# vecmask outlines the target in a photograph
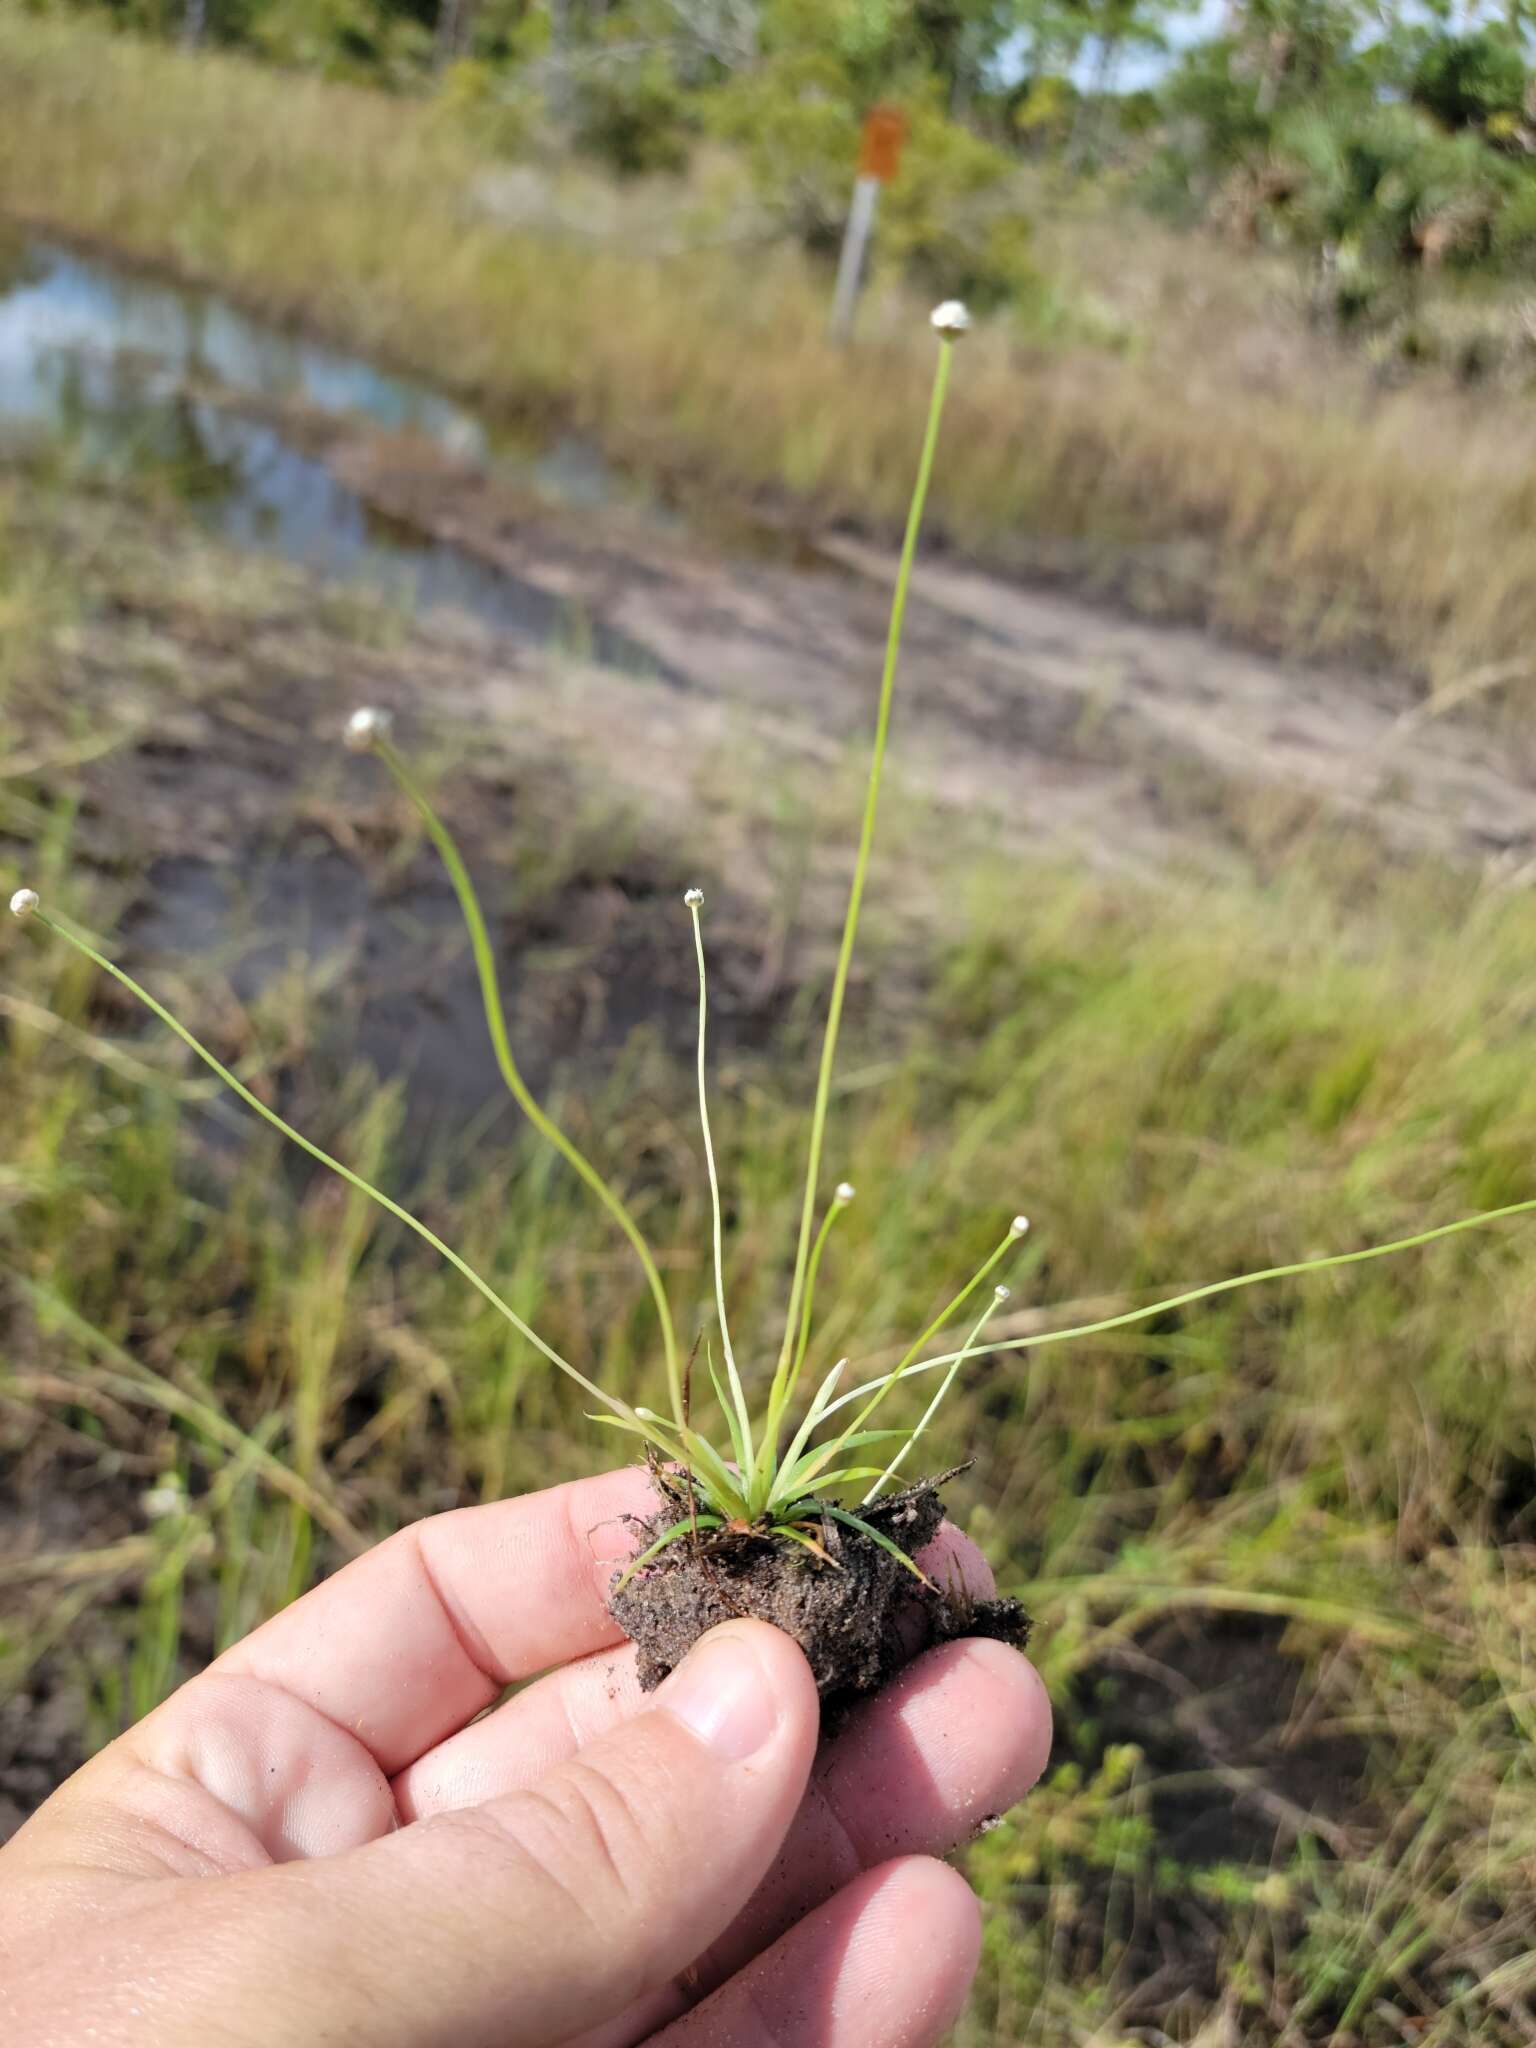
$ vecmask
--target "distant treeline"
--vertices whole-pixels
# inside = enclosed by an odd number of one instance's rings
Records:
[[[860,119],[876,100],[900,103],[911,124],[906,167],[887,214],[887,246],[909,267],[982,299],[1003,300],[1031,284],[1020,161],[1047,161],[1075,178],[1104,178],[1177,216],[1210,221],[1233,236],[1296,246],[1313,262],[1330,313],[1367,314],[1394,277],[1444,266],[1517,269],[1536,255],[1536,103],[1524,0],[1484,19],[1423,0],[1231,0],[1221,33],[1172,54],[1155,89],[1118,93],[1117,70],[1127,53],[1166,50],[1185,0],[88,0],[129,31],[243,47],[276,64],[441,98],[444,110],[508,156],[574,146],[625,174],[683,171],[710,138],[728,141],[749,168],[758,203],[811,247],[832,244],[844,214]]]

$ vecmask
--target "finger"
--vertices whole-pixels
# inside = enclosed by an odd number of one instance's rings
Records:
[[[401,1820],[408,1822],[472,1805],[525,1788],[643,1710],[648,1702],[637,1681],[637,1653],[632,1644],[622,1644],[575,1661],[524,1688],[497,1711],[460,1730],[407,1766],[393,1781],[394,1801]]]
[[[996,1597],[996,1583],[990,1564],[976,1543],[954,1524],[946,1520],[941,1524],[932,1541],[918,1553],[916,1561],[927,1576],[942,1590],[960,1592],[974,1600],[986,1600]]]
[[[732,1622],[703,1640],[639,1715],[524,1791],[419,1824],[329,1863],[293,1864],[233,1883],[225,1911],[242,1913],[244,1968],[282,1955],[282,1997],[303,2009],[306,2039],[346,2038],[357,1979],[379,1987],[369,2014],[371,2048],[412,2048],[429,2041],[503,2048],[510,2033],[525,2048],[586,2032],[656,1995],[741,1910],[777,1853],[805,1789],[818,1732],[819,1705],[809,1667],[790,1639],[759,1622]]]
[[[65,1972],[53,1984],[50,2039],[142,2039],[166,2048],[249,2038],[240,2025],[259,2013],[262,2041],[367,2041],[370,2047],[550,2048],[652,1995],[743,1905],[781,1844],[813,1758],[820,1710],[808,1664],[788,1638],[758,1622],[734,1622],[706,1637],[636,1718],[527,1791],[418,1825],[344,1855],[143,1893],[143,1910],[105,1933],[107,1964],[87,1993]],[[149,1942],[157,1968],[141,1968]]]
[[[1051,1709],[1043,1683],[1024,1657],[995,1641],[964,1640],[929,1651],[860,1709],[823,1748],[783,1849],[744,1910],[714,1944],[693,1958],[684,1989],[672,1984],[593,2037],[583,2048],[627,2048],[673,2018],[701,1990],[710,1991],[859,1872],[899,1854],[945,1855],[1023,1797],[1045,1768],[1051,1745]],[[490,1797],[518,1777],[524,1750],[546,1762],[562,1748],[591,1741],[598,1729],[642,1709],[633,1650],[603,1653],[541,1682],[404,1774],[421,1799],[452,1802]]]
[[[351,1564],[221,1657],[211,1670],[277,1687],[358,1738],[386,1774],[393,1774],[488,1706],[505,1685],[622,1639],[605,1603],[615,1563],[633,1553],[634,1538],[624,1518],[654,1512],[655,1501],[645,1474],[631,1468],[485,1507],[452,1512],[410,1526]],[[177,1696],[186,1712],[201,1712],[196,1679]]]
[[[1051,1751],[1051,1712],[1044,1684],[1028,1661],[1009,1646],[968,1638],[927,1652],[855,1715],[819,1758],[783,1856],[775,1862],[744,1915],[695,1964],[696,1981],[711,1988],[858,1873],[900,1855],[946,1855],[1023,1798],[1042,1773]]]
[[[30,1883],[43,1903],[32,1908],[34,1923],[68,1917],[67,1906],[127,1880],[226,1876],[296,1859],[332,1855],[374,1840],[399,1826],[390,1784],[366,1748],[342,1728],[280,1688],[211,1670],[87,1763],[40,1807],[5,1849],[7,1886]]]
[[[1043,1682],[1020,1654],[995,1642],[968,1639],[929,1652],[859,1712],[822,1753],[784,1846],[743,1913],[695,1959],[684,1977],[582,2042],[580,2048],[626,2048],[649,2037],[702,1995],[715,1989],[846,1883],[900,1854],[927,1856],[945,1854],[1025,1795],[1042,1771],[1049,1755],[1051,1718]]]
[[[399,1819],[387,1775],[482,1710],[506,1682],[621,1638],[606,1611],[606,1591],[618,1559],[633,1553],[629,1516],[655,1508],[645,1475],[631,1469],[496,1505],[433,1517],[389,1539],[239,1644],[93,1761],[33,1817],[15,1854],[38,1866],[63,1859],[105,1875],[168,1874],[158,1844],[178,1844],[177,1870],[239,1871],[264,1863],[339,1853],[393,1830]]]
[[[942,1854],[969,1838],[985,1821],[1017,1802],[1038,1778],[1050,1753],[1051,1711],[1045,1688],[1029,1662],[1001,1644],[965,1638],[923,1654],[880,1694],[859,1708],[823,1749],[791,1845],[790,1863],[808,1869],[827,1866],[825,1892],[864,1864],[900,1852]],[[602,1653],[545,1678],[402,1773],[393,1788],[401,1818],[409,1822],[517,1791],[644,1708],[632,1648]]]
[[[980,1930],[977,1905],[963,1879],[940,1863],[916,1858],[886,1865],[856,1880],[682,2019],[653,2037],[650,2048],[830,2048],[931,2048],[948,2031],[963,2007],[979,1956]]]

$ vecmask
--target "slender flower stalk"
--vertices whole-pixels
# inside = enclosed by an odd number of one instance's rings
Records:
[[[303,1151],[414,1232],[463,1277],[534,1348],[617,1416],[632,1418],[635,1412],[628,1405],[589,1379],[542,1338],[466,1260],[409,1211],[294,1128],[264,1103],[143,986],[74,930],[42,912],[36,893],[26,889],[11,901],[12,914],[32,920],[77,951],[124,988],[170,1030],[247,1106]]]
[[[980,1267],[934,1318],[903,1355],[897,1366],[879,1381],[860,1391],[869,1393],[870,1397],[849,1428],[836,1439],[819,1461],[812,1461],[807,1476],[816,1477],[848,1435],[862,1436],[870,1420],[893,1386],[902,1379],[923,1350],[990,1276],[1004,1256],[1021,1241],[1029,1227],[1028,1218],[1018,1214],[1012,1219],[1007,1232]],[[825,1415],[848,1404],[851,1396],[845,1396],[826,1407]]]
[[[947,302],[934,323],[941,336],[925,432],[895,583],[863,815],[843,931],[835,968],[813,1104],[807,1168],[795,1262],[781,1353],[770,1396],[770,1414],[781,1414],[792,1392],[794,1350],[806,1281],[834,1062],[875,831],[901,641],[913,565],[934,464],[955,343],[969,321],[955,322],[955,302]]]
[[[675,1328],[666,1292],[649,1246],[624,1200],[557,1123],[537,1102],[519,1069],[510,1043],[494,952],[480,900],[457,843],[392,742],[390,714],[371,706],[353,712],[345,729],[345,742],[353,751],[374,751],[419,814],[453,886],[470,940],[489,1035],[504,1084],[530,1123],[564,1158],[613,1219],[632,1246],[642,1268],[660,1324],[670,1403],[675,1421],[683,1421],[682,1373]]]
[[[817,1229],[815,1221],[835,1059],[875,832],[905,613],[954,351],[970,324],[964,306],[949,300],[931,315],[940,344],[926,425],[894,588],[863,812],[814,1089],[804,1190],[783,1336],[761,1410],[755,1418],[730,1332],[725,1289],[723,1205],[710,1116],[707,1080],[708,979],[701,921],[702,891],[687,891],[698,974],[697,1085],[710,1198],[713,1287],[724,1379],[706,1348],[706,1362],[730,1440],[718,1446],[693,1425],[672,1315],[655,1259],[624,1200],[532,1096],[513,1056],[486,918],[457,844],[392,743],[389,713],[369,707],[354,712],[343,735],[349,748],[376,753],[417,811],[443,861],[469,932],[488,1028],[502,1078],[535,1129],[563,1156],[628,1239],[641,1265],[661,1327],[671,1405],[669,1417],[628,1404],[596,1384],[545,1341],[473,1267],[414,1215],[288,1124],[209,1051],[147,990],[68,925],[43,914],[35,890],[20,888],[9,899],[12,913],[59,937],[119,983],[177,1036],[242,1101],[293,1143],[410,1229],[461,1275],[536,1350],[591,1395],[603,1412],[591,1418],[643,1444],[647,1455],[686,1475],[671,1488],[687,1508],[628,1568],[627,1578],[676,1543],[744,1532],[781,1539],[820,1566],[835,1563],[825,1543],[829,1521],[857,1532],[923,1576],[879,1523],[881,1493],[895,1481],[966,1367],[975,1360],[1112,1333],[1247,1287],[1406,1252],[1489,1223],[1536,1213],[1536,1199],[1513,1203],[1372,1247],[1279,1265],[1199,1286],[1096,1320],[986,1341],[987,1328],[1010,1292],[997,1281],[958,1347],[927,1356],[1030,1228],[1022,1215],[889,1370],[845,1389],[849,1361],[841,1358],[819,1383],[780,1453],[780,1440],[811,1354],[817,1284],[834,1227],[854,1197],[851,1184],[839,1183]],[[932,1371],[943,1376],[915,1426],[871,1427],[877,1409],[907,1379]],[[848,1487],[867,1481],[858,1514],[842,1503]]]
[[[739,1431],[738,1443],[750,1486],[755,1466],[755,1453],[751,1417],[730,1337],[724,1291],[722,1206],[708,1107],[706,1050],[708,1005],[707,976],[700,915],[704,899],[702,889],[689,888],[684,899],[692,921],[698,978],[697,1081],[700,1116],[711,1200],[713,1273],[717,1313],[729,1389]]]
[[[864,1498],[863,1506],[870,1506],[890,1482],[917,1442],[923,1436],[967,1360],[974,1354],[977,1342],[994,1313],[1010,1296],[1010,1288],[1000,1283],[994,1288],[992,1298],[981,1313],[920,1420]]]
[[[974,1358],[1039,1348],[1134,1326],[1184,1307],[1264,1283],[1350,1266],[1392,1256],[1497,1222],[1536,1213],[1536,1197],[1466,1216],[1421,1232],[1365,1248],[1264,1268],[1203,1285],[1109,1317],[978,1345],[970,1355]],[[911,1355],[889,1373],[843,1395],[826,1409],[827,1414],[878,1389],[887,1389],[894,1382],[951,1364],[959,1354],[951,1352],[912,1363]]]
[[[814,1244],[808,1268],[801,1312],[800,1328],[790,1379],[790,1385],[797,1383],[803,1369],[812,1327],[815,1291],[822,1257],[833,1226],[855,1198],[856,1191],[851,1183],[845,1181],[838,1184]]]

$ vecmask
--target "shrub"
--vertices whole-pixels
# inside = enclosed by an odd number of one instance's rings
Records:
[[[901,173],[886,193],[881,234],[882,258],[915,278],[928,292],[957,292],[986,309],[1037,290],[1040,280],[1030,256],[1031,233],[1014,162],[1005,152],[947,118],[931,101],[914,111]]]
[[[883,195],[875,260],[909,274],[932,292],[956,292],[990,307],[1036,287],[1039,279],[1029,258],[1030,229],[1018,192],[1018,166],[1007,152],[946,117],[930,85],[905,100],[910,127],[899,174]],[[757,195],[784,228],[812,249],[832,254],[840,242],[849,206],[864,110],[843,68],[827,53],[795,50],[770,58],[755,72],[738,74],[708,97],[710,128],[740,149]]]
[[[1290,171],[1284,215],[1290,235],[1309,246],[1354,246],[1368,264],[1465,262],[1490,253],[1497,215],[1520,173],[1472,134],[1448,136],[1423,113],[1413,107],[1385,105],[1341,114],[1308,110],[1288,118],[1277,129],[1275,149]]]
[[[599,50],[589,54],[576,76],[570,102],[573,138],[579,148],[624,176],[679,172],[686,168],[697,124],[689,99],[676,81],[670,63],[661,51],[647,51],[639,55]]]
[[[423,21],[395,11],[374,0],[269,0],[250,17],[250,44],[262,57],[288,68],[311,70],[333,80],[405,85],[425,71],[430,61],[433,37]]]
[[[435,114],[447,125],[470,138],[476,146],[494,155],[515,156],[525,153],[537,129],[537,100],[515,73],[511,75],[480,59],[467,58],[452,63],[443,71],[433,103]]]
[[[1498,29],[1481,29],[1467,34],[1439,39],[1428,45],[1412,75],[1411,99],[1450,128],[1484,127],[1499,115],[1518,117],[1523,108],[1528,79],[1524,60],[1516,44]]]
[[[842,68],[827,51],[792,50],[769,57],[756,71],[738,73],[706,98],[705,122],[714,134],[739,148],[755,192],[783,227],[810,248],[835,250],[846,214],[859,136],[859,114]]]

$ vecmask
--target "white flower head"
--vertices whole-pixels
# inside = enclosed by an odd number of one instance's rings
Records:
[[[16,918],[24,920],[32,916],[40,907],[40,899],[36,891],[29,888],[21,888],[14,892],[10,898],[9,905],[10,911]]]
[[[999,1303],[1004,1302],[1010,1298],[1011,1290],[1006,1284],[999,1283],[994,1289],[994,1298]]]
[[[1029,1218],[1020,1213],[1013,1218],[1010,1227],[1010,1235],[1016,1239],[1024,1236],[1030,1228]]]
[[[691,887],[685,892],[684,899],[685,906],[692,910],[700,908],[704,901],[704,892],[699,887]]]
[[[363,752],[371,750],[378,741],[387,737],[392,727],[393,717],[389,711],[376,707],[360,707],[351,714],[346,723],[343,736],[345,745],[352,751]]]
[[[151,1522],[178,1515],[185,1511],[186,1501],[179,1475],[171,1473],[162,1476],[155,1485],[140,1496],[140,1506]]]
[[[959,300],[947,300],[936,306],[930,317],[932,327],[944,338],[952,340],[965,335],[971,328],[971,317],[965,305]]]
[[[835,1199],[841,1204],[847,1204],[855,1198],[856,1190],[852,1183],[845,1180],[838,1184],[835,1190]]]

